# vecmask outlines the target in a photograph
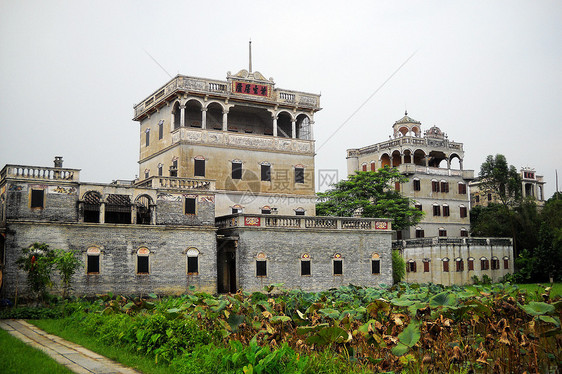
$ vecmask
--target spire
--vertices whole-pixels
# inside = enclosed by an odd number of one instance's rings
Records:
[[[249,71],[251,74],[252,70],[252,62],[251,45],[251,40],[250,38],[249,45]]]

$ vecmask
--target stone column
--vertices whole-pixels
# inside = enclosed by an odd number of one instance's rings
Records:
[[[405,157],[404,153],[400,153],[401,160],[401,164],[404,164],[405,163],[404,159],[405,160],[404,156]]]
[[[224,110],[223,113],[222,125],[222,129],[223,131],[227,131],[228,129],[227,120],[228,122],[228,110]]]
[[[308,140],[314,140],[314,134],[313,127],[315,126],[313,126],[315,122],[311,120],[309,121],[310,127],[310,133],[309,137],[310,139]]]
[[[463,170],[463,160],[461,159],[459,159],[460,170]]]
[[[450,169],[451,167],[451,162],[450,158],[447,158],[447,168]]]
[[[274,115],[273,118],[273,136],[276,137],[278,136],[277,119],[277,116]]]
[[[185,110],[186,106],[184,105],[180,105],[180,127],[184,127],[185,125]]]
[[[292,133],[292,137],[293,139],[296,138],[296,119],[294,119],[290,122],[292,122],[292,127],[291,129]]]
[[[136,204],[132,204],[131,209],[131,224],[137,224],[137,208]]]
[[[207,108],[203,108],[201,109],[202,115],[202,129],[206,129],[206,118]]]
[[[99,215],[100,213],[99,219],[99,223],[105,223],[105,203],[103,200],[100,204],[100,210]]]
[[[150,224],[152,225],[156,225],[156,204],[150,204],[149,207],[151,216],[150,220]]]

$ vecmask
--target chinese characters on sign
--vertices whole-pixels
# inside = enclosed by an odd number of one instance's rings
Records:
[[[252,95],[266,97],[270,97],[270,87],[267,85],[254,84],[237,81],[233,81],[233,92],[238,93]]]

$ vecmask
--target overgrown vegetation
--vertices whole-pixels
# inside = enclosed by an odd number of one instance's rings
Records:
[[[551,299],[549,287],[538,292],[527,292],[509,284],[446,288],[436,285],[415,285],[399,284],[389,289],[363,288],[351,285],[318,293],[308,293],[298,290],[281,292],[270,287],[263,293],[240,293],[218,296],[195,293],[175,298],[145,299],[106,295],[92,302],[84,301],[67,302],[63,308],[65,316],[59,323],[96,338],[103,345],[117,345],[153,358],[159,364],[179,373],[234,372],[255,373],[301,373],[396,372],[403,370],[410,372],[548,372],[562,365],[562,331],[560,327],[561,299]]]

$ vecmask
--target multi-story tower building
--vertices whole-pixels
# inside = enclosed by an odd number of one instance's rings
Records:
[[[544,181],[543,176],[537,175],[534,168],[524,167],[520,171],[520,175],[522,184],[521,186],[522,198],[533,198],[538,206],[544,206],[545,201],[544,196]],[[469,183],[471,200],[471,207],[480,206],[487,206],[491,203],[500,203],[498,195],[493,191],[486,190],[482,188],[482,183],[480,179],[477,179]]]
[[[393,137],[389,140],[360,148],[347,150],[348,175],[358,171],[377,170],[386,166],[397,167],[400,172],[409,177],[409,182],[394,186],[404,195],[413,199],[416,207],[426,213],[417,226],[397,232],[397,239],[404,239],[436,236],[443,237],[457,237],[468,236],[470,225],[468,209],[469,205],[469,196],[467,192],[467,183],[474,178],[474,170],[463,170],[464,151],[462,143],[452,141],[435,125],[422,134],[421,123],[406,115],[393,124]]]
[[[315,192],[314,187],[314,157],[315,149],[313,133],[314,114],[320,110],[319,95],[276,88],[272,78],[268,79],[258,72],[242,70],[236,74],[227,73],[226,81],[215,80],[178,75],[153,93],[136,106],[134,119],[140,123],[140,185],[150,185],[159,176],[216,180],[216,216],[235,213],[253,213],[293,215],[314,215]]]

